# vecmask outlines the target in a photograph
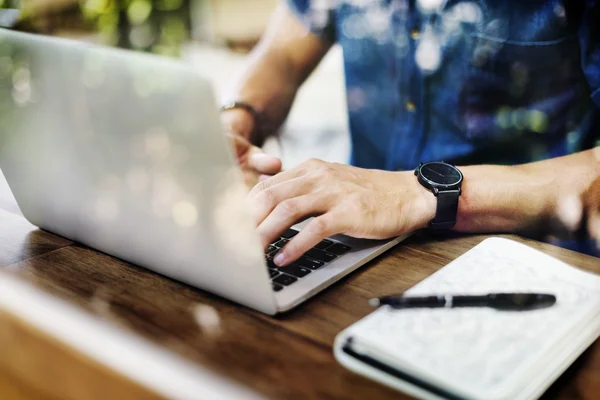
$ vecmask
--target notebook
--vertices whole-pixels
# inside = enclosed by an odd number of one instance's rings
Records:
[[[416,397],[424,399],[525,400],[538,398],[582,352],[600,336],[600,276],[577,269],[518,242],[500,238],[489,238],[406,292],[411,295],[450,294],[484,294],[492,292],[542,292],[556,295],[557,303],[549,308],[524,312],[499,311],[489,308],[419,309],[394,310],[387,306],[382,307],[340,333],[335,339],[334,354],[339,362],[349,369]]]

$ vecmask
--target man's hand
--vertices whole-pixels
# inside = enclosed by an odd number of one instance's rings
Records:
[[[257,183],[261,175],[271,176],[281,172],[282,162],[276,157],[270,156],[249,141],[250,134],[254,128],[254,122],[251,115],[247,111],[235,109],[222,113],[221,118],[223,124],[229,132],[228,135],[233,145],[238,163],[242,169],[246,184],[250,189]]]
[[[256,209],[258,230],[264,247],[292,225],[309,217],[316,217],[278,253],[273,261],[280,266],[288,265],[326,237],[339,233],[359,238],[374,239],[383,239],[401,235],[426,226],[429,221],[434,218],[436,205],[434,196],[419,184],[412,172],[392,172],[362,169],[346,165],[330,163],[318,160],[310,160],[295,168],[258,183],[250,193],[250,199]]]
[[[270,21],[267,29],[249,57],[249,63],[240,82],[232,88],[233,92],[228,95],[229,99],[244,101],[261,111],[268,123],[261,135],[267,136],[275,133],[285,120],[292,105],[297,90],[315,68],[331,47],[332,43],[315,34],[311,33],[285,2],[280,2]],[[253,117],[248,111],[241,109],[234,109],[221,113],[221,119],[228,131],[238,136],[233,138],[238,158],[244,170],[247,184],[252,187],[261,175],[272,175],[281,171],[281,163],[277,158],[261,156],[261,150],[246,143],[253,142],[251,135],[255,127]]]
[[[248,140],[237,134],[228,134],[234,146],[236,153],[237,161],[243,172],[245,182],[249,189],[255,186],[258,182],[261,176],[273,176],[281,171],[282,164],[279,158],[267,154],[260,148],[252,145]]]

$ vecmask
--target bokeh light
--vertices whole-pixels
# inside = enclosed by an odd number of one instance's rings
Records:
[[[221,319],[217,311],[212,307],[207,305],[201,304],[196,304],[192,309],[192,314],[196,322],[201,329],[202,332],[210,336],[216,336],[220,334],[222,330],[221,323]]]
[[[433,73],[440,67],[442,58],[441,51],[441,43],[437,35],[433,33],[433,30],[429,25],[422,34],[416,52],[416,62],[423,72],[428,73]]]
[[[154,33],[152,27],[149,23],[144,23],[140,25],[132,27],[132,28],[129,34],[129,39],[133,47],[139,49],[143,49],[148,47],[154,42],[155,38]]]
[[[31,76],[29,68],[25,66],[17,67],[12,76],[12,83],[13,87],[12,92],[12,96],[13,100],[18,106],[23,107],[27,105],[31,101],[32,97],[32,89]]]
[[[360,110],[363,106],[364,107],[367,101],[365,93],[363,89],[359,87],[349,87],[347,90],[347,99],[349,111],[355,112]]]
[[[537,110],[530,110],[528,113],[528,126],[531,131],[538,133],[543,133],[547,131],[549,124],[547,114],[541,111]]]
[[[432,13],[440,11],[441,6],[445,2],[442,0],[418,0],[417,3],[419,8],[421,12],[426,13]]]
[[[566,195],[558,200],[556,214],[562,223],[569,231],[574,232],[579,228],[584,214],[582,199],[577,195]]]
[[[474,2],[463,2],[456,4],[444,13],[445,14],[452,15],[453,18],[462,22],[472,24],[477,24],[481,22],[483,18],[481,9],[479,5]]]
[[[369,27],[366,19],[363,15],[359,14],[354,14],[345,19],[342,25],[342,31],[345,36],[349,38],[356,39],[360,39],[364,38],[368,35],[369,31]]]
[[[115,1],[109,0],[85,0],[80,3],[82,11],[84,16],[88,18],[92,18],[112,12],[115,8],[116,4]]]
[[[152,3],[148,0],[132,0],[127,9],[127,16],[130,23],[134,25],[139,25],[145,22],[149,17],[152,11]]]
[[[128,186],[132,192],[143,192],[148,188],[150,181],[147,171],[142,167],[134,167],[127,173],[126,180]]]
[[[20,67],[14,72],[12,80],[14,89],[21,92],[29,90],[30,86],[31,75],[29,68],[24,67]]]
[[[173,205],[172,212],[173,219],[175,223],[179,226],[183,228],[189,228],[194,226],[197,224],[199,215],[197,207],[193,204],[189,202],[185,201],[180,201]]]
[[[177,182],[169,174],[160,172],[162,173],[155,173],[151,178],[152,191],[151,200],[153,212],[159,217],[166,217],[173,214],[173,207],[176,203],[185,199],[185,194]]]
[[[171,151],[171,144],[168,132],[164,128],[160,127],[154,127],[149,130],[146,134],[145,144],[145,148],[148,155],[152,158],[158,161],[164,160],[170,155]]]
[[[156,4],[156,8],[161,11],[174,11],[180,9],[183,5],[184,1],[182,0],[158,0],[154,3]]]

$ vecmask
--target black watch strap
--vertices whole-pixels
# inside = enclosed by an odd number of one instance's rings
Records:
[[[458,210],[458,200],[462,190],[458,189],[456,190],[438,191],[436,195],[437,199],[437,204],[436,215],[429,225],[431,229],[449,229],[455,226],[456,222],[456,217]]]

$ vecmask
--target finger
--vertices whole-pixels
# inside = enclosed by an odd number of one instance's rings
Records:
[[[266,180],[272,177],[272,175],[266,175],[264,174],[259,176],[259,182],[265,181]]]
[[[287,180],[289,180],[305,175],[311,171],[316,169],[324,164],[324,162],[319,160],[314,159],[303,163],[296,167],[279,173],[271,178],[261,182],[254,188],[251,194],[255,194],[272,186],[278,184]]]
[[[279,266],[286,266],[295,261],[322,240],[326,238],[342,231],[342,227],[338,221],[342,218],[337,218],[331,213],[326,213],[310,221],[307,226],[303,229],[275,255],[274,262]]]
[[[328,198],[321,194],[310,194],[288,199],[278,204],[268,216],[262,222],[257,229],[263,245],[265,248],[282,233],[294,224],[311,216],[321,214],[327,211]]]
[[[249,192],[258,182],[258,175],[253,171],[242,167],[242,171],[244,179],[245,184]]]
[[[303,172],[298,170],[297,168],[292,168],[294,169],[287,170],[277,174],[263,181],[259,181],[257,185],[253,188],[249,194],[249,198],[255,198],[262,192],[274,186],[284,182],[292,180],[299,177],[303,175]]]
[[[313,189],[312,182],[304,177],[299,177],[270,187],[254,195],[249,196],[255,214],[257,227],[261,224],[278,205],[287,200],[311,193]]]
[[[280,172],[282,167],[282,163],[280,159],[276,157],[267,154],[257,147],[253,147],[250,151],[247,160],[247,166],[250,168],[255,170],[258,174],[274,175]]]
[[[240,163],[240,157],[246,156],[250,150],[253,146],[250,142],[241,136],[231,133],[227,133],[226,135],[229,139],[236,153],[236,157],[238,158],[238,163],[242,164]]]

